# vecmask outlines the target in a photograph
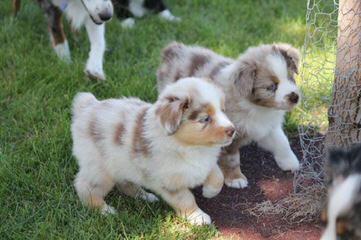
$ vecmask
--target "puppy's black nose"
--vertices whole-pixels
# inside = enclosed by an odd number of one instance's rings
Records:
[[[288,97],[290,102],[294,104],[297,104],[299,99],[299,95],[294,92],[293,91],[290,95],[289,93],[289,97]]]
[[[101,20],[103,21],[107,21],[111,19],[112,17],[112,13],[108,11],[104,11],[104,12],[99,13],[99,15],[98,15]]]
[[[233,136],[235,131],[234,127],[229,127],[225,129],[226,134],[228,135],[226,136],[232,137]]]

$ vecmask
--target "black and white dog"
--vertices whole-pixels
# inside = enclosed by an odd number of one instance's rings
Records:
[[[105,75],[103,69],[103,57],[105,49],[105,22],[111,19],[113,15],[113,6],[111,0],[37,0],[42,9],[45,11],[48,21],[48,27],[53,47],[57,55],[62,59],[66,61],[70,61],[71,57],[68,43],[63,29],[62,20],[63,12],[71,22],[73,28],[78,29],[84,25],[87,31],[91,47],[85,70],[86,74],[91,78],[101,80],[105,80]],[[20,8],[21,0],[13,0],[14,15],[16,15]]]
[[[336,240],[339,235],[342,239],[353,240],[357,240],[361,239],[361,145],[359,144],[352,147],[349,151],[339,150],[335,150],[331,151],[326,167],[328,182],[328,205],[326,210],[323,215],[324,220],[328,222],[327,227],[321,239],[322,240]]]
[[[154,13],[159,15],[159,17],[168,21],[179,22],[180,18],[173,15],[162,0],[112,0],[115,10],[117,17],[122,21],[121,25],[125,28],[132,28],[135,23],[135,18],[140,18],[144,16],[149,13]]]

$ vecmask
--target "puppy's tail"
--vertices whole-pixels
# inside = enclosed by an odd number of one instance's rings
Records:
[[[73,115],[75,116],[81,112],[82,112],[83,109],[96,102],[97,100],[93,94],[86,92],[80,92],[74,97],[72,109]]]

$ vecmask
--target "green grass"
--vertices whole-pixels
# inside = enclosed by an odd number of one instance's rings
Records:
[[[5,239],[208,239],[219,235],[215,227],[194,228],[174,216],[173,211],[163,203],[148,204],[122,196],[115,191],[107,199],[120,213],[115,216],[103,217],[97,212],[88,210],[81,205],[76,195],[72,184],[77,168],[76,162],[71,153],[70,118],[70,107],[73,96],[79,91],[90,91],[100,98],[105,98],[122,96],[137,96],[146,101],[156,100],[155,74],[159,61],[159,54],[162,47],[173,39],[190,44],[199,44],[213,49],[222,54],[235,57],[251,45],[273,42],[288,42],[300,48],[303,44],[306,27],[305,20],[306,0],[244,0],[207,0],[167,1],[177,16],[181,16],[183,21],[177,25],[164,22],[153,16],[138,21],[135,30],[122,30],[117,20],[113,19],[107,26],[107,45],[110,50],[105,57],[106,82],[98,83],[87,80],[83,73],[84,64],[87,58],[89,44],[84,30],[75,35],[71,33],[68,23],[66,29],[72,51],[73,64],[68,65],[58,60],[51,48],[44,16],[34,1],[23,1],[23,7],[17,19],[11,19],[11,1],[0,1],[0,189],[0,238]],[[287,130],[293,131],[302,121],[297,112],[286,121]],[[318,106],[317,100],[313,107]]]

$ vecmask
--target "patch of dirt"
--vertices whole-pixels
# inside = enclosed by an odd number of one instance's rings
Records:
[[[271,154],[262,150],[255,145],[250,145],[241,149],[241,166],[242,172],[248,177],[249,185],[246,189],[232,189],[224,186],[221,193],[214,198],[210,199],[203,198],[201,194],[201,188],[194,191],[196,196],[198,205],[207,213],[209,214],[217,227],[224,236],[231,237],[231,239],[254,240],[263,240],[267,239],[274,240],[315,240],[320,238],[321,232],[321,225],[318,218],[312,223],[292,223],[280,215],[254,216],[250,214],[248,210],[252,209],[259,203],[269,200],[273,202],[283,198],[293,191],[293,174],[289,172],[283,172],[276,164]],[[298,137],[290,139],[292,148],[299,159],[302,159],[302,153]]]

